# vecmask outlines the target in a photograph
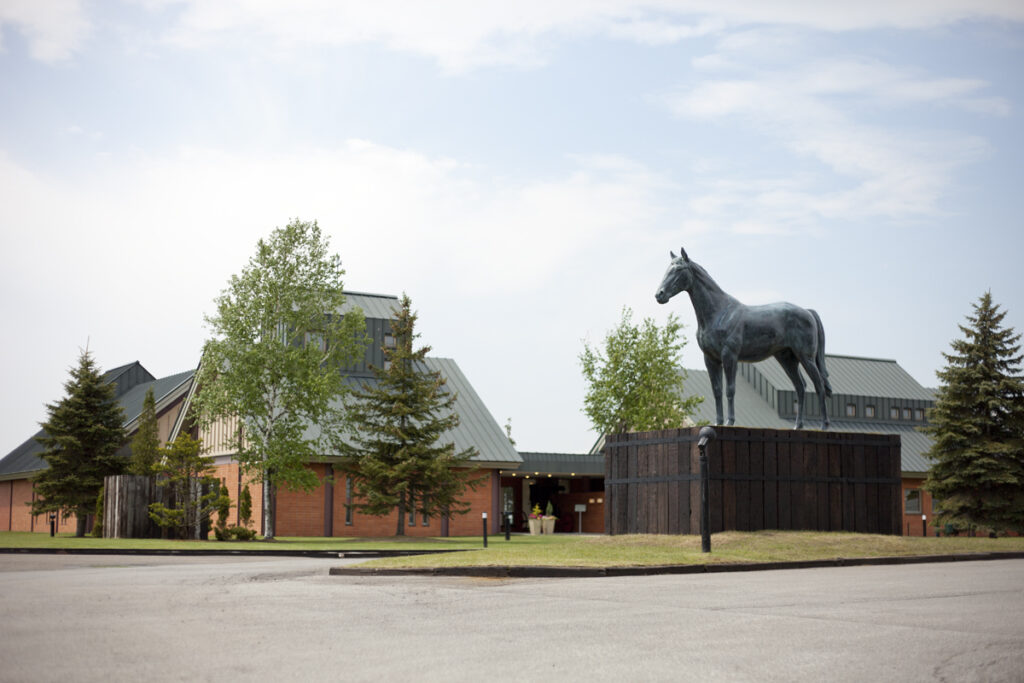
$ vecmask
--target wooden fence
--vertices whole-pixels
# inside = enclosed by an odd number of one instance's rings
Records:
[[[103,536],[107,538],[159,538],[166,535],[165,530],[152,521],[149,515],[149,505],[158,502],[172,508],[176,504],[168,487],[157,486],[157,477],[131,475],[108,476],[104,480]],[[198,497],[209,493],[216,484],[202,484],[197,479],[194,483],[194,496]],[[201,520],[199,529],[195,532],[197,538],[206,538],[210,529],[210,520],[206,518]]]
[[[764,529],[846,531],[885,534],[901,534],[900,435],[715,427],[717,438],[708,445],[710,526],[712,533],[728,530],[754,531]],[[610,435],[605,443],[605,529],[608,534],[700,534],[700,492],[698,428]]]

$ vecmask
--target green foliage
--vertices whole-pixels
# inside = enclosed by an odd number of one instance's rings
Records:
[[[584,410],[595,430],[603,434],[685,427],[687,419],[703,399],[699,397],[683,398],[684,371],[681,366],[681,352],[686,342],[681,336],[682,325],[674,314],[670,314],[664,328],[659,328],[652,318],[645,318],[639,327],[632,324],[632,309],[624,307],[619,325],[605,336],[604,349],[591,347],[587,342],[579,358],[588,387],[584,401]]]
[[[228,517],[230,513],[231,503],[230,493],[226,486],[222,483],[220,487],[220,492],[216,507],[217,519],[216,528],[223,530],[226,529]]]
[[[174,441],[161,449],[161,456],[156,469],[158,476],[157,485],[169,489],[170,505],[158,502],[150,504],[150,517],[159,526],[173,530],[178,538],[185,539],[192,536],[197,525],[222,505],[218,481],[211,476],[212,459],[201,455],[201,442],[182,432]],[[209,493],[202,494],[203,484],[212,489]]]
[[[1001,326],[1005,315],[986,292],[974,308],[974,315],[966,317],[971,326],[959,325],[965,338],[952,341],[952,353],[944,354],[948,365],[937,374],[941,382],[934,409],[929,414],[929,426],[923,429],[936,440],[928,455],[933,461],[924,486],[934,497],[938,508],[936,524],[960,528],[980,526],[999,531],[1011,530],[1024,531],[1024,382],[1021,378],[1020,334]]]
[[[241,526],[248,528],[252,522],[252,498],[248,486],[243,486],[239,497],[238,506],[239,518]]]
[[[357,510],[373,516],[382,516],[398,509],[397,535],[404,535],[407,512],[412,505],[419,514],[431,517],[466,513],[470,505],[460,500],[467,486],[473,488],[478,485],[478,475],[470,463],[477,451],[471,447],[457,453],[454,443],[442,441],[442,436],[460,423],[454,408],[457,396],[445,388],[446,381],[439,372],[428,370],[424,361],[430,347],[413,350],[416,315],[412,312],[410,298],[404,294],[391,329],[397,342],[394,348],[384,347],[385,368],[374,368],[375,380],[356,392],[350,410],[352,429],[350,442],[341,444],[342,451],[352,458],[342,467],[352,478]]]
[[[105,500],[105,486],[100,491],[96,501],[96,506],[94,518],[94,524],[91,532],[91,536],[97,538],[103,538],[103,524]]]
[[[258,243],[256,254],[216,300],[216,313],[205,319],[214,336],[206,342],[197,378],[200,389],[194,401],[201,426],[238,416],[243,424],[234,444],[235,456],[247,475],[265,483],[268,497],[281,483],[292,489],[311,490],[320,484],[315,474],[306,464],[323,456],[339,438],[345,426],[343,370],[363,355],[366,342],[365,321],[359,309],[340,315],[344,300],[340,257],[329,252],[329,243],[316,224],[295,220]],[[267,539],[274,536],[273,506],[264,501],[264,525]]]
[[[137,431],[131,442],[131,457],[128,468],[128,473],[143,476],[152,476],[160,451],[160,444],[155,407],[155,399],[151,386],[147,391],[144,399],[142,412],[139,418]]]
[[[77,536],[84,536],[86,516],[93,511],[105,476],[122,474],[125,462],[115,454],[125,441],[122,410],[115,400],[115,387],[105,382],[88,351],[83,351],[78,366],[70,371],[71,377],[65,384],[66,397],[47,407],[48,419],[41,425],[45,435],[36,438],[45,449],[41,456],[49,466],[33,480],[38,497],[32,504],[32,514],[56,511],[66,514],[76,514],[78,519]]]

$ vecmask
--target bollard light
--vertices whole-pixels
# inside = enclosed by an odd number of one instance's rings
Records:
[[[709,476],[706,450],[707,444],[717,436],[715,430],[708,426],[704,426],[699,433],[698,447],[700,452],[699,459],[701,486],[701,517],[700,521],[701,533],[702,552],[707,553],[711,551],[709,508]]]
[[[487,533],[487,520],[488,516],[486,511],[482,513],[483,529],[483,547],[486,548],[488,544]]]

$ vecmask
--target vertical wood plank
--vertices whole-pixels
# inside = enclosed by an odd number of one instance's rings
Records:
[[[749,442],[749,461],[748,472],[757,479],[751,481],[749,485],[750,491],[747,528],[753,531],[765,529],[765,510],[764,453],[764,432],[760,431],[758,440]],[[755,432],[751,431],[752,437]]]
[[[738,479],[736,483],[736,512],[735,529],[742,531],[751,531],[750,521],[751,511],[751,491],[752,483],[745,479]],[[736,430],[736,435],[740,440],[735,443],[735,466],[734,471],[736,475],[743,477],[750,476],[750,445],[749,440],[751,433],[750,429]]]

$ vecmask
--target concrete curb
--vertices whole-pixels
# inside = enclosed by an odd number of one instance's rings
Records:
[[[1024,559],[1024,551],[918,556],[904,556],[869,558],[838,558],[826,560],[733,564],[676,565],[611,567],[600,568],[590,567],[500,566],[454,567],[426,568],[422,569],[396,568],[335,567],[329,570],[330,575],[341,576],[400,576],[404,575],[494,578],[583,578],[716,573],[875,565],[889,565],[1015,559]]]
[[[173,549],[123,549],[77,548],[58,549],[52,548],[0,548],[0,554],[53,554],[76,555],[123,555],[146,556],[252,556],[372,559],[376,558],[410,556],[442,553],[463,552],[467,549],[427,550],[290,550],[283,549],[249,550],[243,549],[235,550]]]

